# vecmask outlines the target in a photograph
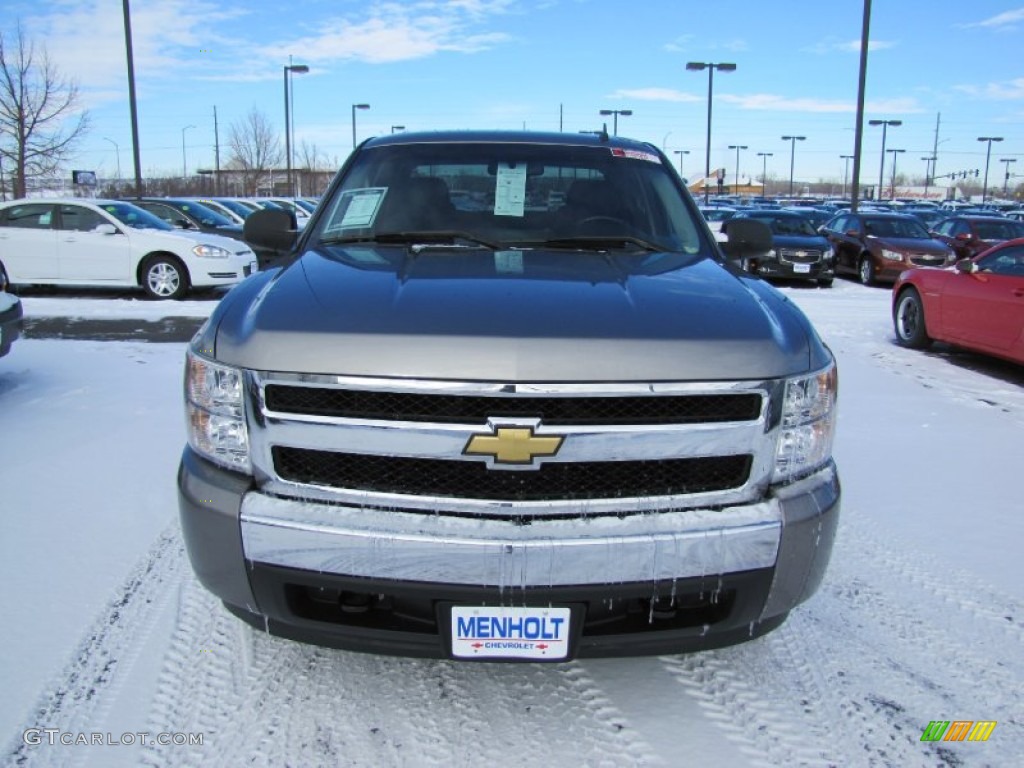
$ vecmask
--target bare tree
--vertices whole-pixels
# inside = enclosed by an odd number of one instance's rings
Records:
[[[228,168],[241,172],[244,193],[248,196],[255,195],[259,187],[271,168],[280,163],[282,156],[279,141],[267,117],[254,106],[244,118],[231,124],[229,137],[230,155]]]
[[[14,198],[25,197],[27,179],[52,176],[71,152],[75,144],[87,132],[89,121],[88,113],[79,109],[79,97],[77,83],[60,75],[50,60],[44,47],[38,47],[26,38],[19,22],[13,39],[9,44],[0,30],[0,154],[11,170]]]

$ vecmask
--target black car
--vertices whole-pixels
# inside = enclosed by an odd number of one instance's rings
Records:
[[[833,251],[827,240],[817,232],[807,217],[801,212],[782,210],[765,209],[744,211],[724,223],[722,230],[727,235],[730,222],[745,219],[755,219],[764,223],[770,228],[772,235],[772,248],[762,256],[747,260],[747,270],[764,277],[810,279],[825,287],[831,286],[834,278],[834,264]]]
[[[0,264],[0,358],[8,353],[13,343],[20,334],[22,323],[22,307],[19,299],[6,291],[7,283],[6,273]]]
[[[129,201],[146,210],[178,229],[199,231],[226,236],[244,242],[243,227],[216,211],[198,201],[186,198],[136,198]],[[263,249],[254,248],[261,270],[273,263],[275,255]]]
[[[233,222],[220,213],[196,201],[182,198],[140,198],[131,200],[131,202],[155,215],[175,228],[215,233],[242,240],[242,226]]]

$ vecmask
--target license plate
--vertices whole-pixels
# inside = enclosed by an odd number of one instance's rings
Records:
[[[512,658],[554,660],[567,658],[569,652],[570,622],[570,609],[565,607],[454,606],[451,609],[451,631],[452,653],[455,658]]]
[[[809,273],[811,269],[811,265],[807,264],[798,264],[793,264],[793,272],[801,274]]]

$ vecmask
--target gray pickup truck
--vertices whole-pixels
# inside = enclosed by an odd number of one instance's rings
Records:
[[[766,227],[754,221],[731,228],[728,242],[717,245],[671,163],[654,145],[606,135],[505,132],[401,133],[365,141],[346,162],[302,233],[285,211],[260,211],[245,222],[247,242],[286,254],[285,265],[254,275],[228,293],[189,345],[185,379],[188,440],[177,477],[182,529],[198,579],[237,616],[275,635],[365,652],[475,660],[561,661],[578,657],[686,652],[743,642],[771,630],[818,588],[828,564],[839,512],[841,487],[831,454],[838,392],[835,361],[804,315],[773,287],[739,269],[738,262],[771,246]]]

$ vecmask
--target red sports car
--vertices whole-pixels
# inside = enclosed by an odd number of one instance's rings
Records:
[[[902,346],[925,349],[934,339],[1024,364],[1024,237],[1002,243],[970,259],[962,259],[949,269],[912,269],[900,274],[893,288],[892,310],[896,339]]]

